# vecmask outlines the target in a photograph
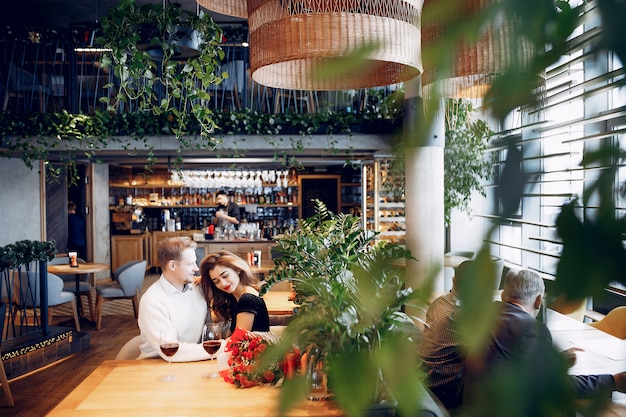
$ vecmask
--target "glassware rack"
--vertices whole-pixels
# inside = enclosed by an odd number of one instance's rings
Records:
[[[365,196],[363,204],[363,213],[364,227],[368,230],[379,232],[379,238],[400,244],[405,244],[406,225],[404,183],[404,171],[396,167],[397,160],[393,158],[385,158],[366,163],[362,167],[364,181],[363,192]]]

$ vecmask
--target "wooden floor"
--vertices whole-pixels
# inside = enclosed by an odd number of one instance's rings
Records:
[[[137,322],[132,315],[108,315],[103,317],[101,330],[97,330],[92,326],[85,325],[81,330],[90,334],[90,348],[53,365],[15,379],[10,380],[9,385],[12,392],[15,404],[13,408],[7,406],[7,402],[0,388],[0,416],[4,417],[17,416],[30,416],[37,417],[44,416],[50,411],[89,374],[104,360],[114,359],[118,352],[125,342],[139,333]]]

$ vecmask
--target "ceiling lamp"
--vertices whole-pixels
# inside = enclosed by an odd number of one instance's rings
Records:
[[[248,17],[247,4],[246,0],[197,0],[198,5],[208,10],[228,16],[232,16],[245,19]]]
[[[435,90],[439,96],[449,98],[482,99],[496,76],[512,65],[518,65],[528,62],[525,57],[530,55],[528,45],[514,46],[511,24],[502,19],[494,19],[486,28],[482,28],[481,34],[475,42],[462,42],[453,46],[454,50],[450,65],[442,66],[443,58],[434,58],[439,52],[447,53],[452,47],[442,42],[451,30],[457,30],[461,22],[467,21],[497,4],[497,0],[467,0],[460,2],[445,2],[445,0],[423,0],[422,41],[425,59],[424,71],[422,75],[423,95],[428,98]],[[450,68],[446,72],[441,68]]]
[[[250,63],[252,78],[259,84],[277,88],[308,90],[341,90],[385,86],[415,78],[422,72],[421,61],[419,19],[420,0],[400,0],[394,1],[372,0],[248,0],[248,18],[250,33]],[[360,70],[329,77],[317,77],[317,70],[331,59],[344,57],[370,45],[377,45],[366,57],[367,65],[362,65]]]

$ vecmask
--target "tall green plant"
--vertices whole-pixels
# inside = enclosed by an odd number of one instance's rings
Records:
[[[446,104],[446,121],[444,159],[444,221],[446,226],[450,225],[451,214],[454,209],[470,213],[469,205],[473,193],[477,191],[480,195],[485,196],[483,184],[491,179],[493,175],[493,160],[487,156],[491,137],[493,133],[485,121],[473,118],[473,107],[470,101],[462,99],[447,99]]]
[[[421,386],[414,348],[416,329],[414,322],[403,310],[403,306],[415,304],[420,294],[407,287],[401,260],[411,259],[410,253],[399,245],[378,241],[375,233],[363,230],[360,217],[346,214],[332,214],[322,202],[316,201],[316,215],[299,221],[297,230],[278,239],[274,251],[282,254],[271,273],[265,291],[275,283],[286,280],[291,282],[296,293],[297,313],[289,324],[279,344],[272,346],[264,360],[271,362],[281,357],[295,345],[303,351],[315,347],[322,352],[324,366],[335,402],[351,416],[361,415],[368,406],[389,398],[389,393],[398,400],[399,406],[408,416],[413,410],[415,396]],[[280,400],[281,410],[285,411],[304,397],[306,390],[304,376],[297,376],[283,383]]]

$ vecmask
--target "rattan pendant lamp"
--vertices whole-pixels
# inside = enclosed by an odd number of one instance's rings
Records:
[[[198,5],[214,12],[226,15],[245,19],[248,17],[247,4],[246,0],[197,0]]]
[[[250,64],[252,77],[255,82],[269,87],[305,90],[342,90],[384,86],[412,79],[422,73],[420,43],[419,14],[421,1],[415,0],[248,0],[248,19],[250,34]],[[366,45],[375,43],[379,48],[367,55],[367,65],[360,66],[364,69],[347,75],[320,78],[315,76],[316,69],[329,58],[342,57]]]
[[[426,55],[422,80],[424,97],[429,97],[436,91],[439,96],[451,98],[480,99],[484,96],[495,77],[511,65],[523,62],[524,48],[513,48],[511,42],[512,38],[511,27],[505,22],[496,22],[483,29],[480,36],[475,42],[469,41],[456,45],[450,68],[444,72],[442,67],[435,64],[432,60],[438,50],[449,49],[450,45],[439,43],[449,31],[457,28],[460,22],[486,10],[499,0],[465,0],[459,1],[437,0],[423,0],[422,43]],[[431,55],[429,48],[435,49]]]

